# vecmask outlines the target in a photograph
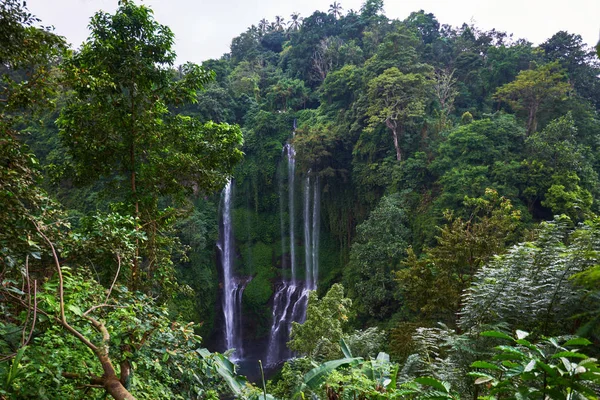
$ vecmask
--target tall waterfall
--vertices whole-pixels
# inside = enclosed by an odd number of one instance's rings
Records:
[[[232,181],[228,181],[222,195],[222,226],[220,234],[220,243],[217,245],[221,252],[221,261],[223,272],[223,286],[222,305],[225,323],[225,343],[226,349],[236,349],[233,355],[233,359],[239,359],[243,357],[241,315],[241,305],[243,292],[247,282],[246,278],[242,280],[235,277],[233,272],[234,262],[234,238],[233,234],[231,213],[232,193]]]
[[[318,279],[318,253],[320,221],[320,190],[318,178],[305,177],[303,199],[304,253],[304,276],[299,276],[296,257],[296,211],[295,207],[296,191],[295,168],[295,151],[292,145],[288,143],[284,148],[284,152],[287,156],[287,201],[289,217],[289,224],[287,232],[284,232],[284,199],[280,198],[282,237],[282,245],[285,254],[285,236],[289,237],[290,269],[290,279],[282,281],[276,290],[273,302],[273,320],[270,332],[266,358],[268,366],[293,356],[286,346],[291,330],[292,322],[305,322],[309,290],[316,290]],[[280,196],[285,194],[283,178],[280,182]]]
[[[288,165],[288,200],[289,222],[290,253],[290,258],[292,282],[295,283],[297,279],[296,276],[296,256],[295,252],[296,248],[295,233],[295,198],[294,194],[295,178],[295,150],[291,144],[286,144]],[[283,212],[281,217],[283,220]],[[281,235],[284,235],[283,230]]]
[[[307,286],[309,290],[316,290],[318,279],[318,261],[319,241],[320,219],[320,198],[319,181],[318,177],[314,178],[311,185],[311,176],[305,178],[304,185],[304,231],[305,253],[305,265]]]

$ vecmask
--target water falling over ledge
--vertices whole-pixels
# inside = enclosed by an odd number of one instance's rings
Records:
[[[244,356],[242,336],[242,300],[243,292],[249,280],[248,278],[239,278],[234,276],[234,254],[235,250],[231,211],[233,184],[231,179],[224,188],[222,196],[222,223],[218,247],[221,253],[221,261],[223,273],[223,287],[222,306],[225,324],[225,344],[226,350],[235,349],[231,359],[237,360]]]
[[[290,269],[290,278],[282,281],[276,288],[273,300],[272,323],[265,357],[267,365],[273,365],[290,358],[292,354],[286,345],[291,332],[292,322],[303,323],[306,317],[309,290],[316,290],[318,281],[320,213],[320,188],[318,178],[305,177],[303,184],[302,211],[304,258],[304,270],[300,271],[297,267],[296,252],[296,217],[295,200],[296,196],[295,161],[295,152],[293,144],[289,143],[284,146],[283,152],[287,160],[287,182],[280,178],[280,208],[282,247],[285,254],[285,239],[289,237]],[[283,197],[287,193],[287,199],[289,222],[288,230],[285,232]]]

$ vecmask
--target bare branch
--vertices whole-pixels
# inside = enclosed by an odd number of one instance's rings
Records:
[[[78,331],[69,325],[66,319],[64,308],[64,282],[61,265],[55,248],[53,244],[43,232],[35,221],[32,222],[37,231],[44,239],[47,242],[51,249],[59,279],[59,295],[60,317],[59,321],[61,325],[75,336],[95,353],[98,353],[98,347],[93,344]]]
[[[118,267],[114,278],[112,283],[107,294],[105,302],[108,302],[109,298],[111,294],[120,272],[121,266],[121,258],[119,254],[117,253],[116,255],[118,263]]]

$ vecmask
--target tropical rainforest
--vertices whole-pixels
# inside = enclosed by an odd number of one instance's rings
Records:
[[[176,65],[173,31],[155,19],[150,7],[123,0],[114,14],[99,11],[89,20],[90,37],[74,50],[19,0],[0,0],[0,399],[296,399],[596,399],[600,397],[600,158],[600,47],[591,49],[578,34],[559,31],[539,45],[497,30],[484,31],[472,24],[445,26],[431,13],[416,11],[403,20],[386,18],[383,0],[366,0],[359,10],[345,10],[339,2],[305,17],[262,19],[232,40],[230,50],[219,59]],[[294,265],[312,262],[313,270],[304,315],[291,323],[284,347],[290,355],[269,366],[266,359],[255,359],[258,376],[245,379],[224,339],[223,228],[231,224],[233,275],[245,278],[238,317],[244,346],[269,347],[281,282],[295,281]],[[222,189],[234,186],[229,217],[225,218]],[[312,232],[298,221],[312,211]],[[305,198],[314,190],[312,210]]]

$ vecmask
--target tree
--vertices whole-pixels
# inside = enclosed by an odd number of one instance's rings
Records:
[[[542,131],[533,133],[525,142],[527,157],[521,164],[524,172],[524,178],[522,184],[522,195],[527,199],[530,209],[539,203],[543,206],[551,209],[553,215],[567,214],[575,221],[581,220],[589,215],[592,202],[592,192],[596,192],[598,176],[592,165],[590,150],[576,142],[578,132],[571,114],[564,116],[550,122]]]
[[[296,79],[291,79],[283,78],[274,85],[268,88],[266,95],[266,100],[273,110],[277,110],[285,112],[289,109],[296,109],[301,108],[308,96],[308,91],[302,80]]]
[[[396,193],[382,198],[378,205],[371,213],[368,219],[357,227],[357,234],[350,252],[350,260],[344,272],[344,283],[348,289],[354,305],[358,312],[359,318],[368,316],[382,318],[388,317],[398,306],[394,299],[396,288],[392,275],[394,270],[399,266],[401,259],[405,256],[409,241],[410,233],[408,226],[408,219],[400,195]]]
[[[570,219],[562,215],[553,221],[541,223],[536,238],[529,242],[519,243],[502,256],[492,259],[473,276],[473,283],[465,293],[463,299],[464,306],[460,316],[460,324],[463,329],[467,330],[473,327],[500,320],[545,336],[572,332],[591,316],[584,314],[599,308],[598,300],[576,281],[572,277],[596,269],[596,258],[600,249],[598,218],[588,221],[573,230]]]
[[[56,65],[64,53],[66,46],[64,38],[56,35],[47,29],[33,26],[41,20],[32,15],[26,7],[25,3],[18,0],[5,0],[0,3],[0,80],[0,112],[2,116],[0,123],[2,129],[12,129],[12,124],[16,122],[15,117],[18,112],[30,111],[50,105],[56,90]]]
[[[402,160],[401,140],[403,139],[407,124],[412,120],[421,117],[425,114],[425,104],[427,97],[427,89],[429,85],[424,75],[411,73],[405,74],[394,67],[385,71],[380,75],[369,82],[368,89],[369,106],[366,113],[369,118],[369,129],[373,129],[383,122],[392,132],[394,146],[396,151],[396,157],[398,161]]]
[[[20,140],[22,125],[29,121],[34,111],[39,111],[51,106],[57,87],[55,66],[65,49],[64,39],[34,25],[39,22],[20,1],[8,0],[0,3],[0,98],[0,205],[0,247],[2,255],[0,261],[2,272],[0,278],[16,261],[27,254],[36,252],[36,248],[32,244],[32,238],[36,234],[29,220],[43,221],[54,217],[54,203],[45,192],[37,186],[40,178],[37,159]]]
[[[241,134],[239,128],[227,124],[201,123],[197,119],[172,113],[169,107],[197,101],[196,92],[213,77],[212,73],[195,64],[183,65],[181,79],[175,81],[170,69],[176,57],[172,49],[173,35],[169,28],[156,22],[149,8],[122,1],[115,15],[99,11],[92,19],[90,25],[92,34],[79,51],[66,60],[63,69],[72,94],[58,121],[61,137],[68,150],[77,183],[88,184],[101,180],[117,201],[123,202],[124,211],[135,217],[140,230],[145,232],[148,240],[138,245],[138,254],[144,257],[143,271],[139,266],[139,258],[135,258],[131,267],[131,288],[139,288],[142,282],[152,283],[153,277],[166,287],[174,284],[169,254],[163,250],[169,239],[157,232],[167,229],[178,207],[184,206],[186,196],[196,191],[209,191],[221,188],[233,166],[242,157],[240,152]],[[159,207],[159,200],[166,201],[170,207]]]
[[[303,19],[298,12],[293,12],[291,15],[290,20],[288,23],[288,30],[290,30],[297,31],[300,27]]]
[[[312,70],[314,78],[314,81],[320,82],[325,80],[329,72],[337,68],[339,61],[339,51],[343,41],[336,37],[327,37],[322,39],[311,57],[312,65]]]
[[[331,4],[330,4],[328,12],[333,15],[336,20],[341,17],[341,13],[343,9],[341,6],[341,4],[335,1]]]
[[[435,97],[438,102],[440,107],[439,116],[438,131],[443,131],[448,125],[447,120],[454,107],[454,101],[459,92],[456,88],[456,79],[453,77],[454,71],[441,70],[435,72],[434,78],[433,89]]]
[[[293,322],[288,347],[292,350],[311,357],[323,356],[327,359],[333,358],[340,353],[338,342],[343,337],[343,326],[348,322],[351,300],[344,297],[344,287],[340,284],[334,284],[323,298],[319,299],[315,291],[310,291],[306,315],[306,321],[302,324]]]
[[[269,21],[263,18],[263,19],[260,20],[259,23],[258,27],[261,33],[262,34],[266,33],[268,29],[269,25]]]
[[[438,209],[462,210],[465,196],[474,197],[482,196],[487,188],[492,188],[501,192],[509,198],[517,200],[519,192],[518,188],[521,181],[520,171],[525,135],[524,130],[512,115],[499,114],[492,117],[469,122],[469,114],[465,114],[465,125],[458,126],[447,134],[435,150],[437,157],[431,162],[429,169],[439,177],[438,182],[442,190],[435,202]]]
[[[440,228],[436,246],[425,251],[424,257],[418,258],[411,248],[408,252],[408,256],[405,263],[406,267],[396,272],[396,278],[403,298],[410,308],[422,316],[438,321],[454,322],[456,313],[460,310],[462,292],[469,287],[475,275],[494,255],[502,253],[508,244],[515,239],[515,234],[520,218],[520,213],[514,209],[510,201],[499,196],[497,192],[487,189],[484,197],[475,199],[465,198],[465,205],[472,210],[467,218],[455,217],[450,210],[445,212],[446,224]]]
[[[378,17],[383,11],[384,1],[382,0],[366,0],[364,4],[361,6],[360,13],[361,18],[367,21],[372,20]]]
[[[589,49],[580,35],[570,34],[564,31],[559,31],[546,41],[540,45],[540,49],[544,51],[544,58],[549,62],[558,62],[565,71],[568,77],[570,82],[579,96],[589,100],[597,107],[600,105],[598,98],[600,95],[600,85],[598,81],[598,76],[600,73],[600,64],[596,61],[594,52]]]
[[[280,16],[275,16],[275,21],[273,22],[273,26],[275,30],[280,31],[282,31],[284,26],[284,18]]]
[[[497,100],[508,103],[515,111],[525,111],[527,123],[527,135],[530,135],[537,130],[538,114],[543,107],[554,101],[563,99],[571,87],[565,80],[564,72],[560,68],[557,62],[541,66],[536,69],[521,71],[513,82],[508,83],[498,88],[493,97]]]

